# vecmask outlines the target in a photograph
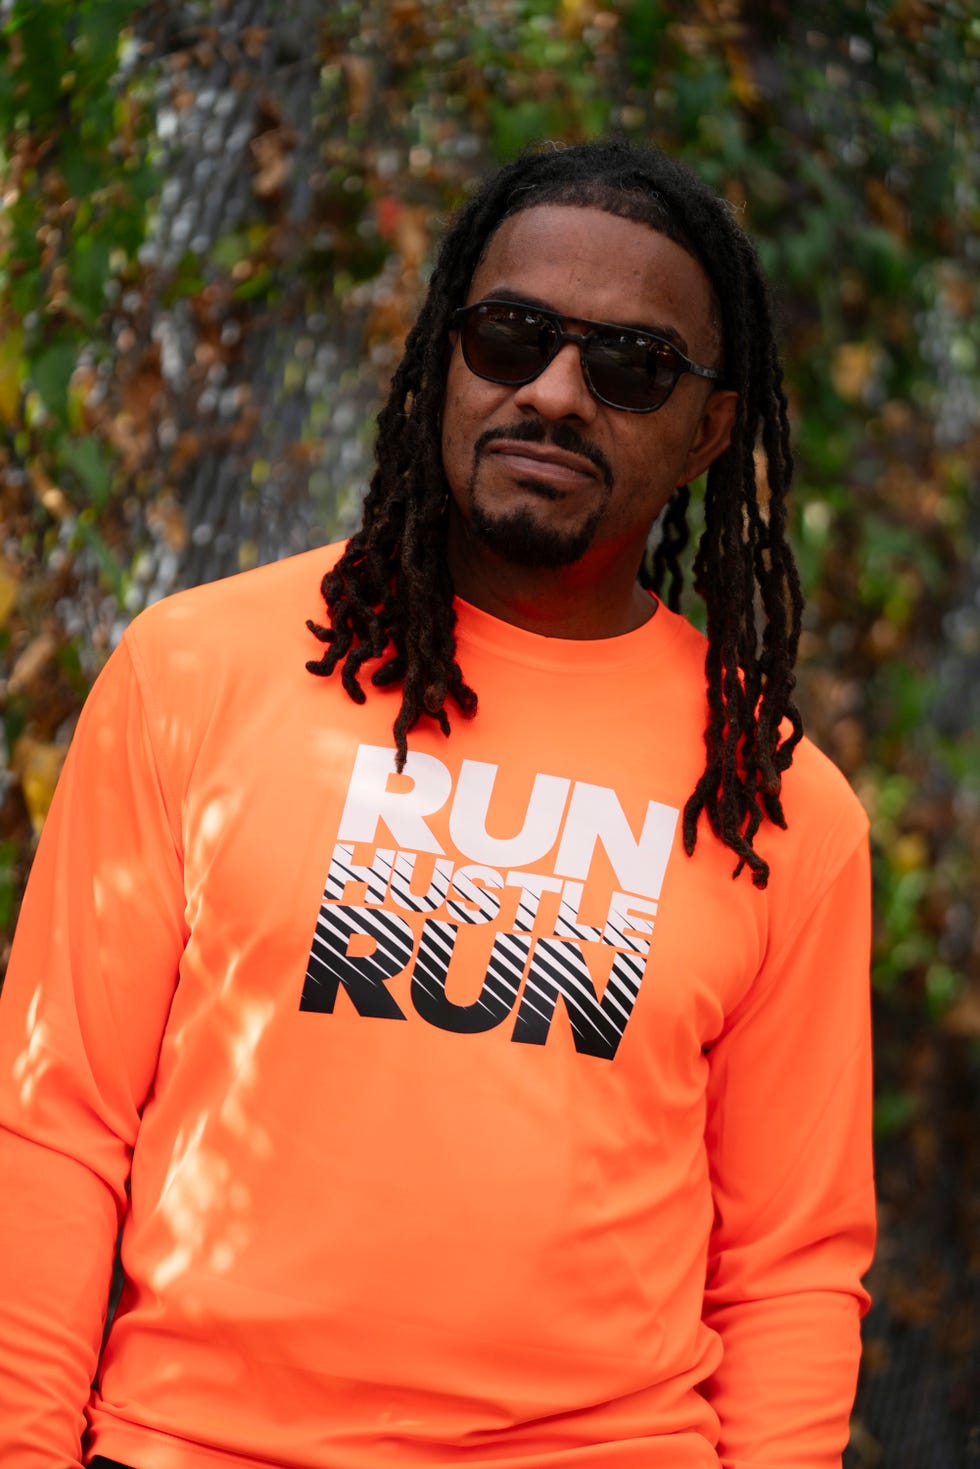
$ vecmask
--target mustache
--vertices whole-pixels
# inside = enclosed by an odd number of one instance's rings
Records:
[[[545,444],[549,444],[562,451],[575,454],[589,461],[599,472],[607,488],[612,488],[613,476],[611,466],[602,451],[578,433],[574,427],[559,420],[548,431],[542,423],[532,420],[525,420],[511,427],[498,427],[487,429],[477,438],[474,448],[474,458],[478,459],[490,443],[500,440]]]

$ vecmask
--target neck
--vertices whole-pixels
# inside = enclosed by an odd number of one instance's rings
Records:
[[[447,550],[455,591],[462,599],[493,616],[541,636],[574,640],[591,640],[615,637],[633,631],[655,614],[657,603],[638,585],[636,554],[594,549],[570,566],[544,569],[523,567],[502,559],[477,543],[459,517],[451,515]]]

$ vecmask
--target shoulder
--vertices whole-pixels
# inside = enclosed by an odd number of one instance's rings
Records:
[[[816,831],[826,833],[835,845],[842,844],[849,851],[866,836],[868,825],[866,813],[843,773],[806,735],[794,751],[792,763],[783,776],[782,802],[789,830],[796,827],[806,832],[810,844]],[[702,633],[680,616],[660,607],[657,614],[671,630],[676,678],[693,704],[704,710],[706,693],[705,658],[708,644]],[[783,834],[776,831],[773,837],[774,844],[781,844]],[[787,724],[783,734],[790,734]]]
[[[257,738],[263,721],[300,706],[315,683],[324,697],[323,686],[332,680],[312,679],[305,665],[321,656],[323,646],[306,624],[323,622],[326,613],[319,586],[344,547],[335,544],[168,596],[140,613],[127,628],[93,695],[95,705],[114,718],[106,690],[114,686],[123,691],[132,679],[154,743],[162,757],[188,758],[207,738],[228,740],[250,730]]]
[[[781,800],[786,826],[782,829],[765,822],[756,840],[756,847],[770,863],[773,900],[777,908],[787,905],[792,912],[804,910],[832,887],[848,865],[868,843],[869,821],[865,810],[843,773],[809,738],[804,738],[795,750],[791,767],[784,773]]]
[[[754,842],[759,853],[770,863],[774,886],[812,886],[816,890],[832,882],[856,849],[867,843],[868,817],[842,771],[805,735],[793,752],[793,761],[782,777],[781,802],[786,822],[785,830],[765,821]],[[677,708],[685,708],[695,721],[704,719],[706,712],[706,638],[685,619],[661,606],[656,617],[671,634],[672,673]],[[788,723],[782,731],[785,738],[790,734]]]
[[[274,562],[243,573],[172,594],[142,611],[125,630],[120,651],[129,655],[141,685],[166,686],[173,683],[180,689],[180,703],[185,705],[196,685],[208,699],[220,697],[241,685],[253,687],[286,664],[304,668],[307,660],[321,656],[322,646],[306,624],[323,622],[326,613],[319,586],[342,552],[343,544],[335,544]]]
[[[254,647],[272,643],[281,652],[282,631],[299,629],[306,638],[305,619],[319,620],[324,610],[319,588],[322,580],[344,550],[342,542],[288,558],[168,596],[139,613],[124,635],[124,641],[149,654],[190,647],[198,653],[205,647],[222,650],[225,657],[231,656],[236,637],[248,636]]]

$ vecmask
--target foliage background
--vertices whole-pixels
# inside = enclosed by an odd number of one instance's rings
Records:
[[[447,214],[486,169],[530,142],[579,139],[613,128],[675,151],[727,197],[757,241],[777,294],[798,453],[795,531],[809,601],[800,692],[809,731],[850,777],[871,815],[876,893],[877,1138],[882,1230],[850,1465],[947,1469],[980,1464],[978,1337],[980,954],[976,913],[980,866],[980,345],[977,314],[980,24],[962,0],[816,0],[804,7],[750,0],[279,0],[0,0],[0,920],[2,965],[29,862],[77,711],[99,665],[133,611],[165,591],[334,538],[350,527],[369,468],[372,419],[423,288],[433,241]]]

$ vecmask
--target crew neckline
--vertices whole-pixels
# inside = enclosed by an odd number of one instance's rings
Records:
[[[650,594],[656,605],[656,612],[638,628],[609,638],[579,639],[551,637],[527,630],[484,611],[457,595],[453,601],[458,618],[456,630],[457,641],[463,648],[468,644],[515,663],[561,672],[578,673],[590,669],[610,671],[650,662],[652,657],[661,655],[688,625],[679,615],[672,612],[657,598]]]

